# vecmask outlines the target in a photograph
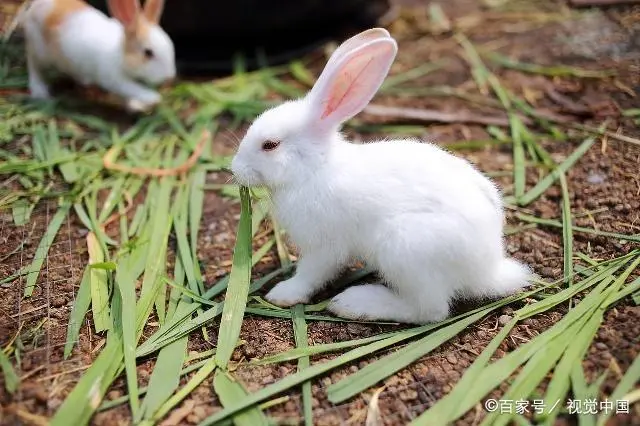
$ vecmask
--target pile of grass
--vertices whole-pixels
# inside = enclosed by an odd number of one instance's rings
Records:
[[[557,183],[562,189],[562,218],[550,220],[519,214],[524,225],[562,228],[564,256],[564,277],[556,282],[537,282],[534,289],[437,323],[332,344],[308,345],[307,324],[311,321],[344,321],[323,313],[326,303],[282,309],[267,303],[257,295],[263,286],[283,278],[293,267],[280,232],[263,200],[252,198],[248,190],[230,184],[214,186],[226,197],[237,199],[241,207],[231,273],[215,283],[204,283],[196,247],[203,213],[206,173],[225,170],[230,159],[213,155],[208,143],[224,121],[231,129],[250,120],[270,105],[273,94],[286,98],[300,95],[315,79],[303,63],[246,73],[240,63],[233,77],[202,84],[182,83],[169,92],[164,106],[122,133],[109,121],[76,112],[68,103],[27,103],[19,94],[0,99],[0,178],[19,189],[0,193],[0,209],[11,209],[16,227],[28,223],[35,206],[45,201],[57,203],[57,209],[37,249],[35,260],[14,275],[0,278],[3,284],[20,285],[25,298],[32,297],[46,255],[65,218],[72,213],[87,230],[88,257],[69,320],[64,356],[71,356],[88,313],[95,332],[106,336],[106,344],[52,418],[51,425],[86,425],[97,411],[128,403],[134,424],[156,425],[204,381],[213,376],[213,388],[224,408],[202,422],[202,426],[232,422],[243,425],[270,424],[264,410],[287,399],[280,396],[293,389],[301,389],[304,424],[312,424],[311,383],[333,370],[360,358],[380,358],[327,388],[329,401],[339,404],[370,389],[508,304],[516,311],[449,393],[415,420],[414,424],[447,424],[461,417],[505,381],[510,383],[504,399],[564,401],[569,394],[581,399],[597,396],[602,379],[588,385],[580,363],[602,323],[604,312],[629,295],[640,300],[640,279],[627,281],[640,262],[640,249],[608,261],[597,261],[573,248],[573,233],[587,233],[638,243],[640,237],[573,226],[566,174],[606,130],[579,127],[584,139],[564,161],[557,164],[539,142],[542,137],[569,142],[566,123],[554,123],[541,116],[525,100],[506,90],[470,41],[461,33],[457,37],[481,93],[493,93],[510,120],[507,131],[490,125],[491,143],[509,143],[513,148],[513,192],[507,200],[515,210],[528,206]],[[297,348],[251,362],[265,365],[297,360],[298,371],[254,393],[248,393],[229,366],[245,314],[291,320]],[[562,320],[499,360],[491,361],[496,349],[521,321],[562,306],[570,308]],[[423,93],[412,81],[440,67],[432,64],[390,77],[381,93],[391,97]],[[2,49],[0,87],[7,89],[25,89],[24,69],[15,66],[11,44]],[[6,390],[13,393],[20,384],[10,359],[20,359],[20,349],[12,340],[0,352]],[[565,67],[551,69],[518,63],[493,55],[494,65],[542,74],[560,72],[587,78],[604,77]],[[198,332],[211,342],[205,326],[219,320],[216,349],[187,356],[189,337]],[[281,267],[252,282],[251,269],[276,245]],[[623,376],[610,399],[625,399],[640,376],[640,357]],[[521,414],[488,414],[482,424],[529,423]],[[128,395],[105,403],[104,397],[113,382],[124,374]],[[156,359],[147,387],[139,387],[138,361]],[[254,253],[252,248],[258,227],[268,222],[273,235]],[[566,408],[563,403],[535,416],[537,420],[549,425]],[[524,178],[527,167],[537,167],[542,178],[527,191]],[[176,240],[175,267],[167,269],[171,236]],[[330,361],[311,364],[310,357],[326,353],[340,353]],[[412,131],[408,127],[376,126],[375,131],[391,133]],[[371,271],[359,270],[344,278],[347,283],[361,279]],[[141,338],[151,318],[160,326],[145,339]],[[449,87],[439,95],[468,97]],[[31,144],[13,144],[22,135],[28,135]],[[543,396],[536,394],[546,380],[553,373]],[[533,119],[537,133],[526,125],[523,116]],[[366,123],[353,121],[350,126],[366,130]],[[593,424],[596,420],[581,416],[580,424]],[[610,414],[602,413],[596,421],[602,425]],[[117,235],[111,237],[106,228],[117,227]],[[179,174],[159,173],[177,168]],[[197,153],[199,159],[183,167]]]

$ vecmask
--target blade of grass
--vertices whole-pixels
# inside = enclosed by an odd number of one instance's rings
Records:
[[[353,374],[329,386],[327,390],[327,396],[330,402],[338,404],[366,390],[387,377],[399,371],[454,337],[467,327],[485,317],[493,309],[489,309],[475,314],[453,323],[432,333],[427,336],[408,345],[392,354],[379,359]]]
[[[491,357],[516,325],[519,319],[516,315],[509,323],[505,325],[495,337],[490,342],[469,368],[465,372],[463,376],[450,393],[440,400],[411,423],[413,425],[426,425],[437,424],[438,420],[451,419],[457,406],[459,398],[460,400],[463,394],[467,392],[467,388],[472,386],[477,381],[479,376],[490,360]]]
[[[94,323],[94,327],[97,333],[107,330],[110,326],[111,321],[109,313],[109,288],[107,271],[96,268],[90,268],[89,274],[90,276],[90,283],[92,306],[92,314]],[[103,250],[96,236],[93,232],[89,232],[86,237],[89,256],[89,264],[104,263],[104,257]]]
[[[571,207],[567,182],[564,173],[561,173],[559,177],[562,193],[562,208],[563,242],[563,256],[564,264],[563,273],[566,285],[569,286],[573,284],[573,237],[572,220]]]
[[[561,163],[551,172],[541,180],[532,188],[521,197],[517,198],[517,201],[520,206],[527,206],[541,196],[549,187],[572,167],[576,164],[579,159],[587,152],[596,141],[596,137],[591,137],[586,139]]]
[[[251,238],[251,204],[248,189],[243,187],[240,191],[241,197],[241,214],[232,264],[232,269],[229,280],[220,326],[218,340],[218,346],[216,354],[216,363],[221,369],[226,369],[239,336],[247,300],[250,282],[252,249]]]
[[[293,324],[294,335],[296,343],[296,347],[303,349],[308,347],[308,342],[307,325],[305,319],[304,305],[299,304],[291,308]],[[302,392],[303,414],[304,421],[306,426],[313,426],[312,394],[311,383],[312,382],[308,381],[302,384]],[[298,371],[302,371],[310,366],[310,361],[308,356],[298,358]]]
[[[26,285],[24,291],[24,297],[31,297],[35,288],[42,266],[48,254],[49,249],[57,235],[60,228],[69,211],[71,204],[65,201],[61,204],[48,225],[47,229],[38,246],[35,253],[33,262],[23,270],[27,274]]]
[[[79,289],[74,302],[68,324],[67,335],[64,350],[64,359],[67,359],[71,353],[75,344],[79,339],[79,334],[87,312],[91,302],[91,290],[90,269],[88,265],[84,270]]]
[[[581,363],[577,363],[572,366],[570,375],[574,398],[580,401],[586,401],[590,396],[588,390],[588,388]],[[578,413],[578,426],[596,426],[596,420],[595,416],[589,415],[581,409]],[[597,395],[593,396],[597,398]]]
[[[623,401],[626,394],[635,387],[640,379],[640,355],[637,355],[635,359],[623,376],[622,378],[608,399],[616,404],[620,401]],[[602,412],[597,419],[597,426],[604,426],[610,418],[613,413],[613,409],[608,412]]]
[[[0,366],[2,370],[4,379],[4,386],[6,390],[9,394],[14,394],[18,387],[20,383],[20,379],[15,372],[8,357],[4,351],[0,349]]]
[[[516,199],[520,199],[524,194],[526,181],[525,176],[526,170],[526,166],[524,150],[522,136],[523,130],[525,127],[521,120],[514,114],[510,114],[509,119],[511,132],[511,136],[513,141],[514,182],[514,194]]]
[[[595,284],[600,283],[596,290],[591,291],[581,303],[551,328],[494,363],[484,366],[502,340],[493,340],[469,370],[469,377],[466,372],[459,383],[451,392],[449,397],[444,398],[438,402],[414,421],[411,425],[423,425],[434,424],[433,421],[444,424],[450,423],[464,414],[493,389],[499,385],[541,348],[546,348],[547,343],[564,332],[574,323],[583,316],[588,309],[593,309],[594,303],[602,300],[601,292],[612,281],[611,274],[624,265],[628,259],[628,255],[604,270],[595,273],[581,282],[539,302],[524,307],[515,312],[514,319],[520,320],[546,311],[569,299],[579,292]],[[572,341],[573,336],[565,338]]]
[[[220,401],[223,406],[233,405],[237,401],[247,397],[247,393],[240,383],[236,381],[226,372],[219,369],[215,372],[213,384],[216,394],[220,397]],[[255,408],[243,410],[233,416],[233,421],[236,426],[268,426],[270,423],[267,418],[259,408]]]
[[[212,356],[187,383],[187,384],[183,387],[161,406],[153,416],[150,424],[157,423],[177,405],[205,380],[216,368],[216,364],[215,357]]]
[[[483,56],[487,56],[488,59],[498,65],[503,67],[526,72],[540,75],[544,75],[552,77],[556,77],[569,76],[583,78],[594,78],[598,79],[610,77],[616,74],[615,70],[589,70],[566,66],[555,66],[547,67],[534,64],[521,62],[495,52],[483,52]]]
[[[574,226],[572,226],[572,231],[606,237],[635,242],[640,242],[640,235],[628,235],[610,232],[596,230],[596,229]],[[516,217],[521,220],[529,223],[533,223],[541,225],[554,227],[558,228],[562,228],[563,226],[561,222],[551,219],[545,219],[520,213],[516,213]]]
[[[581,365],[581,361],[588,349],[602,322],[603,318],[602,313],[593,315],[577,333],[571,343],[567,348],[555,369],[543,400],[556,405],[549,410],[551,411],[540,413],[537,420],[545,420],[547,424],[553,424],[560,411],[564,407],[562,403],[555,404],[559,401],[564,401],[567,394],[570,388],[571,374],[574,365]]]
[[[135,420],[137,424],[143,418],[149,420],[155,417],[156,412],[160,410],[164,403],[168,401],[171,396],[178,387],[182,373],[182,367],[186,353],[188,341],[188,336],[185,336],[180,339],[164,347],[160,351],[149,382],[149,390],[143,402],[139,418]],[[180,303],[176,311],[176,315],[181,315],[187,306],[185,303]]]
[[[234,414],[309,380],[340,366],[372,354],[378,351],[398,344],[403,341],[422,334],[437,328],[486,309],[493,309],[518,299],[514,298],[508,298],[501,301],[493,303],[484,308],[480,308],[465,314],[449,319],[437,324],[430,324],[412,329],[398,332],[393,336],[352,350],[332,360],[319,364],[313,365],[308,368],[288,376],[281,380],[258,391],[237,402],[233,406],[229,406],[209,417],[200,423],[200,426],[206,426],[215,424],[228,418]]]
[[[128,391],[130,398],[130,405],[132,417],[138,418],[140,403],[138,396],[137,367],[136,362],[136,352],[137,340],[135,324],[136,316],[136,304],[135,281],[130,275],[130,257],[126,256],[119,261],[115,276],[115,286],[118,290],[122,301],[121,306],[122,310],[120,315],[122,320],[121,326],[122,330],[123,348],[126,378]]]

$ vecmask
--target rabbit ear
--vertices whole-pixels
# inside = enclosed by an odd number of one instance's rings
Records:
[[[344,57],[345,54],[371,41],[381,38],[391,38],[389,32],[383,28],[373,28],[364,31],[344,41],[333,53],[329,59],[325,68],[328,68]]]
[[[146,0],[144,4],[143,14],[148,21],[154,24],[159,24],[160,20],[164,8],[165,0]]]
[[[383,38],[370,41],[345,54],[333,63],[327,65],[308,96],[311,109],[311,120],[321,129],[330,129],[356,115],[366,106],[376,93],[389,71],[397,52],[397,43],[391,38]]]
[[[140,13],[140,7],[139,0],[108,0],[108,7],[112,16],[121,22],[127,32],[135,32],[138,26]]]

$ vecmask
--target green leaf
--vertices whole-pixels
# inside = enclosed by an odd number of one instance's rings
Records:
[[[240,383],[232,379],[228,373],[218,369],[215,374],[213,383],[214,389],[224,407],[228,406],[232,406],[238,401],[246,398],[247,393]],[[266,426],[270,425],[269,421],[260,409],[257,407],[241,411],[233,416],[233,421],[236,426],[257,426],[262,425]]]
[[[240,192],[241,196],[241,214],[233,257],[232,268],[221,319],[216,356],[216,362],[220,368],[226,369],[239,336],[247,300],[250,282],[252,249],[251,228],[251,207],[248,189],[243,187]]]
[[[74,346],[78,340],[80,331],[90,304],[91,303],[90,272],[89,268],[85,268],[77,295],[76,296],[69,319],[67,333],[66,341],[64,349],[64,358],[67,359],[71,353]]]
[[[215,357],[211,357],[186,384],[186,385],[177,392],[159,408],[157,412],[153,416],[154,422],[158,422],[161,419],[168,413],[197,387],[215,370],[216,366]]]
[[[304,305],[299,304],[291,308],[293,324],[294,335],[296,343],[296,347],[303,349],[308,347],[307,325],[305,319]],[[308,381],[302,384],[302,393],[303,413],[304,421],[306,426],[313,426],[312,394],[311,383],[312,382]],[[299,357],[298,364],[298,371],[302,371],[310,366],[310,361],[308,356]]]
[[[151,419],[164,403],[170,398],[174,391],[178,388],[182,369],[186,353],[188,341],[188,336],[185,336],[164,347],[160,351],[149,382],[149,390],[143,402],[140,413],[145,419]],[[176,311],[176,315],[185,314],[186,303],[180,303]]]
[[[566,286],[572,285],[573,279],[573,234],[571,209],[568,186],[564,173],[559,176],[562,192],[562,208],[563,242],[563,253],[564,265],[563,272]]]
[[[25,268],[22,272],[26,273],[27,277],[24,293],[24,297],[31,297],[33,293],[42,266],[48,254],[48,252],[58,232],[68,213],[71,206],[68,202],[63,202],[59,207],[54,216],[51,220],[44,235],[41,240],[36,250],[33,261],[30,265]]]
[[[328,387],[327,394],[329,401],[335,404],[340,403],[366,390],[387,377],[399,371],[454,337],[467,327],[483,318],[494,309],[488,309],[469,316],[440,329],[422,338],[391,354],[381,358],[355,373]]]
[[[4,378],[4,384],[5,388],[10,394],[14,394],[18,387],[20,383],[20,379],[15,372],[8,357],[2,349],[0,349],[0,366],[2,370]]]
[[[517,201],[520,206],[527,206],[541,196],[549,187],[572,167],[591,147],[595,143],[596,139],[595,137],[590,137],[585,140],[555,169],[541,180],[532,188],[522,196],[517,198]]]
[[[109,329],[111,321],[109,314],[109,288],[107,270],[99,268],[90,268],[89,272],[90,276],[93,320],[96,333]],[[89,264],[99,264],[104,262],[104,255],[102,247],[94,233],[90,232],[87,236],[87,244],[89,255]]]

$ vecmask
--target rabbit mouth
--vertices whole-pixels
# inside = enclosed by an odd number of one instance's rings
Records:
[[[238,184],[244,186],[251,186],[249,187],[264,185],[264,179],[260,173],[256,171],[252,170],[243,170],[239,171],[235,170],[233,172],[233,180]]]

